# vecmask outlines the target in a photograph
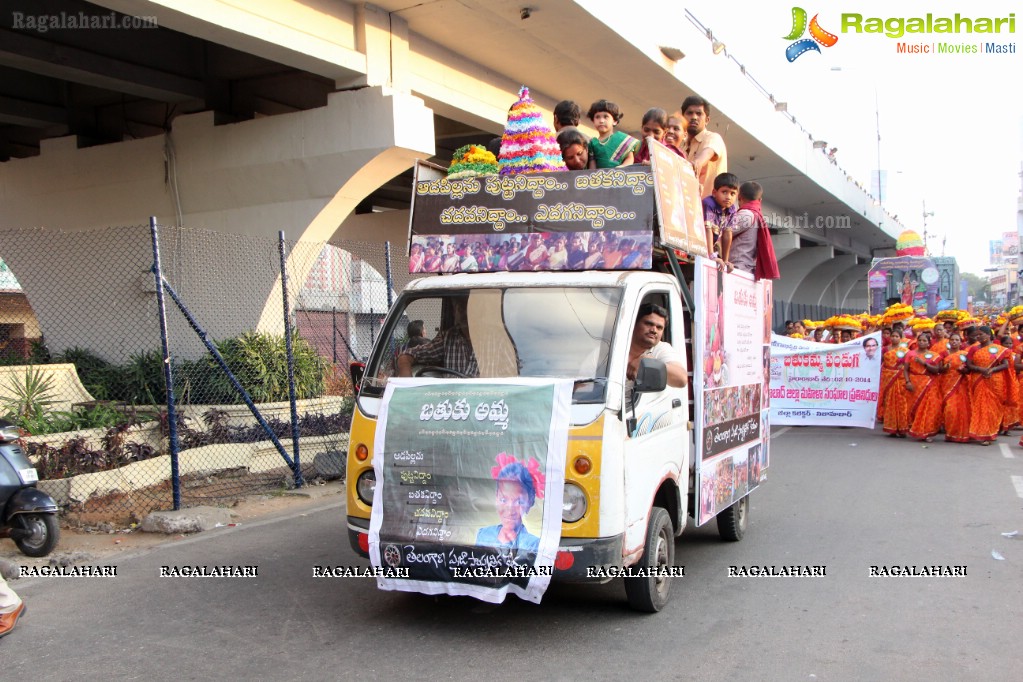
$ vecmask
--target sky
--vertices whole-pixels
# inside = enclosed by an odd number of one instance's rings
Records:
[[[688,9],[727,46],[728,51],[793,114],[814,137],[838,148],[838,164],[869,188],[872,173],[878,166],[887,173],[887,185],[882,195],[884,206],[908,228],[923,233],[923,210],[934,213],[926,221],[931,256],[944,254],[957,257],[961,271],[981,274],[989,266],[988,241],[1017,230],[1017,198],[1021,189],[1020,171],[1023,158],[1023,106],[1016,91],[1023,71],[1023,5],[1001,0],[980,0],[932,3],[902,0],[828,0],[777,2],[734,0],[727,2],[688,3]],[[1004,17],[1015,14],[1015,33],[987,34],[907,34],[898,40],[877,34],[841,32],[843,13],[883,19],[925,17],[928,11],[935,17]],[[807,52],[789,64],[785,56],[794,5],[802,7],[810,19],[817,13],[819,25],[839,38],[833,46]],[[897,43],[997,43],[1015,46],[1016,54],[898,54]],[[672,31],[686,31],[689,46],[696,30],[686,18],[683,3],[668,2],[661,5],[679,21],[648,22],[652,30],[668,41]]]

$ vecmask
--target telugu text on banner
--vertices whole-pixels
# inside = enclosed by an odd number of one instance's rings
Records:
[[[378,421],[374,459],[376,482],[369,537],[372,566],[407,569],[409,578],[378,577],[381,589],[470,596],[498,604],[510,593],[538,603],[549,582],[560,539],[563,487],[572,382],[528,379],[504,380],[499,384],[483,380],[423,379],[392,379],[387,386]]]

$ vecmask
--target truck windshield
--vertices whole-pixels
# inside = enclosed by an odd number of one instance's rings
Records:
[[[603,401],[611,341],[622,291],[613,287],[521,287],[409,293],[400,298],[381,333],[367,368],[362,389],[364,396],[381,396],[388,377],[395,376],[418,376],[488,378],[515,377],[549,377],[577,379],[574,398],[578,403]]]

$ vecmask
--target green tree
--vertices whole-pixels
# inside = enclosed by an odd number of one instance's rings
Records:
[[[971,273],[961,273],[960,278],[967,283],[968,294],[973,297],[974,301],[984,300],[987,301],[991,300],[991,286],[989,280],[981,276]]]

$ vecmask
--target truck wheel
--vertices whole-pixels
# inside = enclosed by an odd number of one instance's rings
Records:
[[[674,565],[674,536],[670,516],[664,508],[654,507],[650,515],[643,554],[640,562],[634,565],[632,569],[662,570]],[[659,612],[667,602],[670,595],[671,577],[661,576],[627,577],[624,580],[629,605],[636,610],[651,613]]]
[[[49,554],[56,545],[59,539],[59,525],[55,514],[49,513],[41,514],[27,514],[19,515],[18,523],[29,535],[15,539],[15,543],[24,554],[31,557],[43,557]]]
[[[716,515],[719,533],[722,539],[728,541],[740,541],[744,535],[747,527],[749,510],[749,494]]]

